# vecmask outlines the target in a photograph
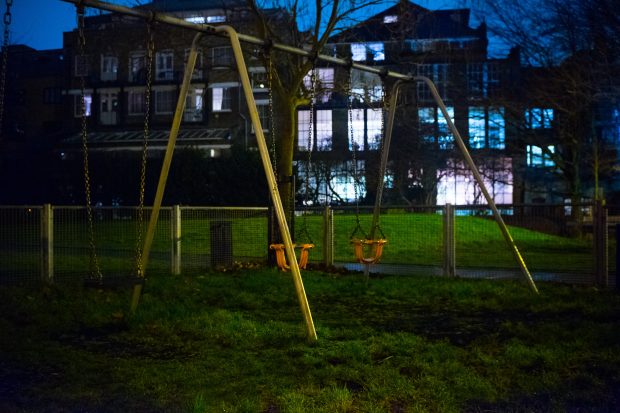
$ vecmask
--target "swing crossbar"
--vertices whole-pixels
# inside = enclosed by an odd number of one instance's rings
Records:
[[[290,267],[286,260],[285,251],[285,245],[281,243],[279,244],[271,244],[270,249],[275,251],[277,263],[278,267],[283,271],[288,271]],[[300,255],[298,261],[298,265],[300,269],[306,269],[308,263],[309,255],[309,250],[314,248],[314,244],[308,243],[302,244],[293,244],[294,248],[300,249]]]
[[[374,264],[378,262],[381,258],[383,250],[384,245],[388,242],[386,239],[353,239],[349,242],[354,245],[355,256],[359,263],[367,265]],[[369,250],[375,253],[373,255],[366,257],[364,253],[364,247],[368,247]]]

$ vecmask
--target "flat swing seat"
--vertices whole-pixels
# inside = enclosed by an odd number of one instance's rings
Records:
[[[384,239],[371,240],[369,239],[352,239],[351,242],[354,246],[355,257],[360,263],[368,265],[377,263],[381,258],[384,245],[388,242]],[[364,257],[364,246],[370,247],[371,253],[374,249],[374,256]]]
[[[285,251],[285,245],[281,243],[279,244],[271,244],[270,249],[274,250],[276,255],[277,264],[279,268],[283,271],[288,271],[290,267],[286,260]],[[314,244],[308,243],[302,244],[294,244],[294,247],[301,250],[298,261],[298,265],[300,269],[306,269],[308,261],[309,255],[309,250],[314,248]]]

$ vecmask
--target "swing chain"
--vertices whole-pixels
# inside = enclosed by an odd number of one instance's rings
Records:
[[[138,276],[143,276],[144,272],[142,265],[142,243],[144,228],[143,229],[144,213],[144,204],[146,180],[146,173],[148,144],[150,129],[150,114],[151,104],[152,76],[153,60],[155,47],[154,40],[154,34],[152,28],[152,21],[148,21],[147,26],[146,67],[145,106],[145,116],[143,126],[143,140],[141,160],[138,213],[135,264],[135,268]]]
[[[4,31],[2,55],[2,66],[0,76],[0,139],[2,135],[2,131],[4,110],[4,99],[6,84],[6,77],[8,58],[9,39],[10,33],[9,29],[12,19],[11,11],[10,10],[14,0],[6,0],[6,10],[4,14]]]
[[[269,51],[265,51],[265,56],[268,61],[268,95],[269,117],[270,124],[269,129],[271,144],[272,160],[274,173],[277,181],[278,180],[277,161],[276,135],[275,126],[274,114],[273,91],[273,63],[271,53],[271,48]]]
[[[350,238],[355,238],[356,233],[361,232],[364,238],[368,238],[361,226],[359,203],[359,182],[357,162],[357,144],[355,141],[355,136],[353,124],[353,103],[352,88],[353,90],[352,67],[349,71],[349,81],[347,86],[348,102],[349,131],[351,146],[353,166],[353,183],[355,203],[356,226],[351,235]]]
[[[94,224],[92,202],[91,183],[89,165],[87,120],[85,90],[85,74],[80,75],[80,93],[81,135],[83,158],[83,164],[84,184],[86,207],[89,235],[90,261],[90,278],[101,281],[103,279],[96,250],[94,228]],[[84,6],[77,6],[77,15],[78,39],[80,64],[85,65],[86,61],[85,49],[86,43],[84,31],[85,22],[84,10]]]

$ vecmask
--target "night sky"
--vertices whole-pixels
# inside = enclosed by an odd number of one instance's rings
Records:
[[[39,50],[58,48],[62,48],[62,32],[75,29],[75,5],[59,0],[14,0],[11,10],[12,14],[11,35],[10,44],[25,44]],[[467,7],[470,1],[458,0],[421,0],[413,2],[430,9],[453,8]],[[108,0],[108,2],[116,4],[136,4],[131,0]],[[1,1],[1,10],[3,15],[5,10],[5,2]],[[472,25],[478,25],[477,21],[473,20]],[[374,9],[373,14],[382,10]]]

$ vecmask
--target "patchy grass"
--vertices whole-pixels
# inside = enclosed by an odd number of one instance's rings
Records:
[[[618,339],[620,297],[614,293],[587,288],[540,284],[541,295],[532,295],[524,285],[514,282],[385,276],[366,283],[360,274],[304,273],[305,282],[320,341],[308,344],[290,275],[269,269],[204,274],[192,277],[156,277],[148,280],[138,313],[129,320],[125,314],[130,292],[58,287],[35,289],[3,287],[0,292],[0,411],[185,412],[341,412],[492,411],[619,411],[620,403],[620,343]]]

